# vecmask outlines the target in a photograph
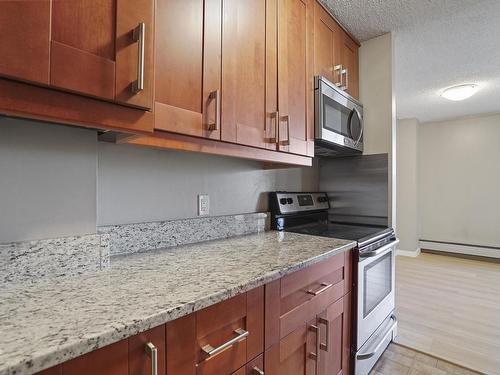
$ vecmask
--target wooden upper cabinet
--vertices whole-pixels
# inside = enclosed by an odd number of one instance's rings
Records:
[[[103,99],[116,101],[139,107],[150,108],[152,103],[153,23],[153,0],[123,0],[52,0],[52,24],[50,44],[50,85],[62,89]],[[139,86],[141,80],[143,87]]]
[[[342,28],[317,0],[315,1],[314,10],[314,75],[319,75],[323,76],[354,97],[358,98],[359,90],[358,55],[359,45]]]
[[[222,7],[221,0],[157,0],[156,13],[155,50],[156,54],[155,85],[155,129],[202,137],[220,139],[221,99],[221,49]]]
[[[359,96],[359,61],[358,51],[359,47],[357,43],[346,33],[342,29],[341,60],[341,64],[345,70],[344,77],[344,82],[345,90],[351,95],[356,98],[360,97]]]
[[[340,63],[340,51],[342,31],[338,24],[334,20],[317,1],[315,1],[314,10],[314,75],[319,75],[324,77],[333,83],[340,83],[340,69],[335,69]]]
[[[266,0],[223,0],[222,56],[222,104],[223,112],[222,117],[221,138],[225,141],[252,146],[265,148],[269,137],[265,134],[266,106]]]
[[[0,75],[22,80],[43,84],[49,84],[49,45],[50,23],[50,0],[29,1],[31,0],[6,1],[2,0],[0,4]]]
[[[279,124],[278,128],[279,150],[304,155],[311,155],[314,135],[313,122],[313,69],[312,65],[313,29],[313,2],[309,0],[278,0],[279,4],[278,31],[278,90]]]

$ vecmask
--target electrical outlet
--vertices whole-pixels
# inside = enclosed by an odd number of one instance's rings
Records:
[[[209,215],[209,209],[210,203],[208,194],[199,194],[198,197],[198,216],[204,216]]]

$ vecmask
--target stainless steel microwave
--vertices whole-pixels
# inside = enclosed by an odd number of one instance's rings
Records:
[[[315,76],[315,155],[322,156],[327,156],[361,154],[363,151],[363,106],[358,101],[331,82],[320,76]]]

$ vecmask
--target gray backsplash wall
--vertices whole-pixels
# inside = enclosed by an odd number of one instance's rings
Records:
[[[301,168],[270,170],[263,170],[260,163],[246,160],[164,150],[156,150],[124,145],[98,143],[96,131],[9,118],[0,117],[0,243],[94,233],[97,226],[197,217],[197,193],[210,194],[210,215],[219,215],[267,211],[267,192],[274,190],[318,190],[317,168]]]

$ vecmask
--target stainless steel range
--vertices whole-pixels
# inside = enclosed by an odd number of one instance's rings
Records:
[[[392,228],[382,226],[339,223],[329,220],[328,211],[330,207],[330,200],[326,193],[304,193],[276,192],[270,194],[270,206],[272,217],[271,225],[273,229],[356,241],[357,245],[353,259],[354,317],[352,358],[355,375],[367,375],[396,334],[397,322],[394,312],[395,306],[395,249],[398,242]]]

